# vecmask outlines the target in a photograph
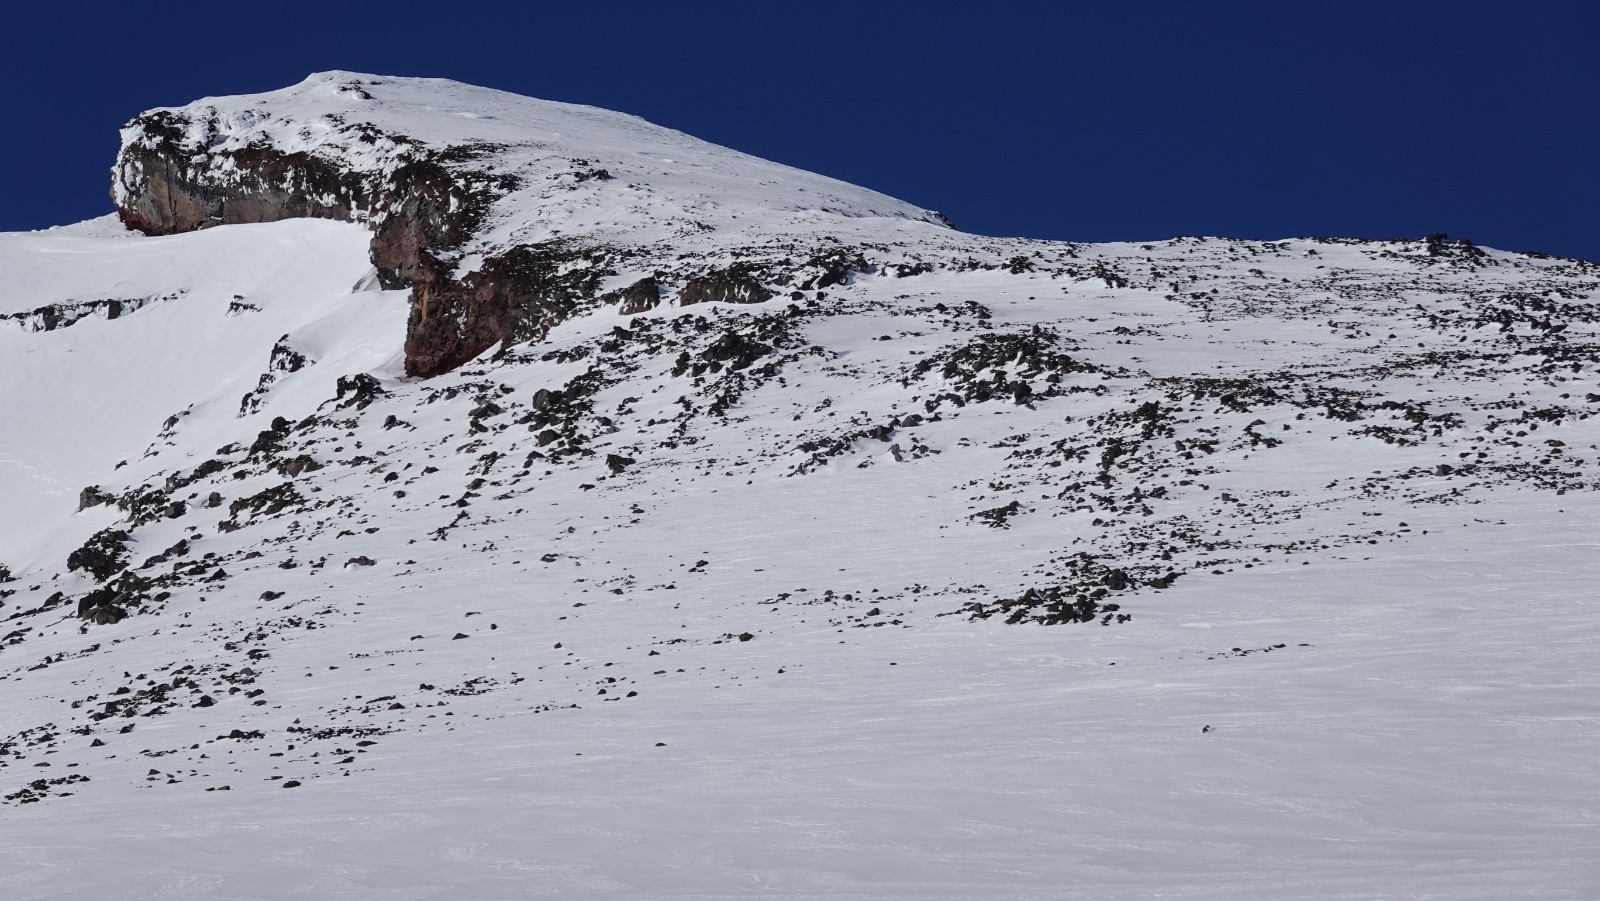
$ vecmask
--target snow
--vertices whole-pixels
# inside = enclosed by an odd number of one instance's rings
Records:
[[[0,586],[0,897],[709,898],[1531,898],[1600,896],[1600,623],[1592,613],[1599,535],[1596,266],[1413,242],[1177,240],[1143,245],[1070,245],[962,236],[887,198],[658,131],[634,118],[435,81],[325,73],[279,93],[200,101],[196,142],[301,141],[313,152],[354,152],[317,118],[334,109],[431,142],[516,140],[522,166],[580,155],[662,193],[641,223],[577,191],[507,201],[480,251],[571,221],[655,248],[602,286],[623,287],[690,247],[694,265],[728,265],[738,248],[839,237],[869,257],[842,285],[752,305],[667,303],[635,318],[588,307],[534,345],[509,348],[427,382],[400,376],[408,295],[374,290],[361,226],[305,219],[134,240],[107,221],[0,238],[0,316],[114,299],[149,303],[44,331],[33,318],[0,318],[0,560],[18,579]],[[66,559],[108,526],[130,531],[131,617],[99,625],[74,615],[98,582]],[[970,614],[1039,589],[1112,586],[1079,555],[1128,576],[1090,621],[1046,626]],[[729,334],[770,349],[744,368],[688,371]],[[662,225],[694,202],[716,227],[677,244]],[[255,501],[286,484],[300,497],[274,513]],[[128,503],[77,510],[89,484]],[[178,515],[135,513],[152,491]],[[565,389],[570,415],[542,400],[539,389]]]
[[[1540,524],[1456,529],[1387,560],[1200,582],[1173,591],[1150,626],[1074,635],[947,621],[914,631],[877,630],[832,650],[810,635],[715,662],[750,673],[739,687],[706,681],[661,693],[654,705],[535,716],[514,710],[384,747],[369,773],[317,783],[311,798],[233,777],[231,794],[130,792],[126,800],[67,799],[9,813],[1,825],[8,897],[155,896],[487,898],[534,894],[568,897],[1012,897],[1586,897],[1596,889],[1593,795],[1597,754],[1594,620],[1572,580],[1592,577],[1593,540],[1572,528],[1599,513],[1593,506],[1523,511]],[[502,660],[557,657],[539,637],[587,650],[632,640],[630,624],[595,623],[532,636],[507,630],[524,597],[478,584],[452,602],[434,594],[398,615],[453,623],[464,606],[499,619],[503,638],[474,634]],[[351,682],[315,666],[331,697],[360,693],[370,675]],[[1283,642],[1293,650],[1210,661],[1215,652]],[[129,781],[162,764],[137,758],[127,764]],[[1504,617],[1507,604],[1541,611],[1534,617]],[[95,855],[81,853],[84,832],[96,834]],[[438,669],[408,668],[411,683]],[[1495,585],[1464,597],[1460,585]]]
[[[0,266],[7,274],[7,287],[0,295],[0,314],[54,305],[113,299],[154,302],[125,317],[108,321],[98,314],[56,332],[30,332],[17,323],[0,321],[0,434],[15,436],[0,446],[0,492],[8,514],[0,518],[0,545],[10,566],[29,560],[52,526],[76,511],[78,490],[112,476],[118,461],[138,461],[165,419],[195,405],[220,404],[216,414],[228,427],[240,394],[252,387],[265,352],[280,335],[315,330],[330,320],[343,322],[339,340],[385,358],[394,355],[404,329],[405,294],[350,294],[349,289],[371,268],[365,259],[368,234],[355,225],[306,220],[207,231],[190,235],[134,240],[82,237],[72,229],[0,235]],[[229,315],[235,297],[259,309]]]
[[[940,215],[867,189],[730,150],[629,115],[591,107],[535,99],[443,79],[396,77],[334,71],[314,74],[298,85],[260,94],[203,99],[182,107],[159,110],[184,122],[186,149],[220,155],[259,144],[329,160],[348,171],[389,175],[420,152],[459,149],[482,161],[483,172],[520,179],[520,186],[495,204],[489,223],[461,253],[466,262],[457,277],[470,271],[479,254],[496,248],[558,239],[693,243],[711,233],[719,240],[745,232],[851,230],[850,218],[913,220],[929,232],[945,231]],[[113,195],[119,204],[127,201],[135,173],[128,170],[114,178]],[[124,148],[150,143],[155,139],[137,126],[123,129]]]

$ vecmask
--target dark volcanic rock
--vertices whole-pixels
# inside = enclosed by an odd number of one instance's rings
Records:
[[[498,344],[509,345],[542,338],[551,328],[573,314],[584,303],[595,299],[599,280],[610,273],[600,258],[553,243],[516,247],[457,282],[440,276],[428,265],[413,280],[413,300],[405,345],[407,374],[426,377],[450,371]]]
[[[175,234],[213,225],[274,221],[285,218],[308,217],[352,220],[352,203],[369,195],[362,176],[340,171],[325,161],[303,153],[287,154],[270,147],[258,146],[226,154],[226,160],[241,176],[226,185],[215,179],[213,170],[195,159],[205,148],[190,143],[189,120],[174,111],[156,110],[137,117],[126,126],[141,131],[143,140],[124,149],[117,163],[113,196],[120,201],[117,212],[126,226],[150,234]],[[126,193],[119,195],[115,187],[122,187]]]
[[[112,625],[122,621],[128,617],[128,611],[123,608],[111,605],[94,608],[87,612],[83,618],[96,625]]]
[[[95,534],[83,545],[68,556],[67,564],[69,571],[83,569],[98,580],[103,581],[127,567],[128,559],[127,543],[130,537],[126,531],[108,528]]]
[[[765,302],[775,295],[750,273],[739,269],[729,269],[689,279],[679,293],[679,306],[685,306],[705,302],[724,302],[745,304]]]
[[[101,490],[98,486],[90,486],[81,490],[79,498],[79,511],[104,504],[115,502],[115,496]]]
[[[124,225],[153,236],[181,233],[218,225],[310,217],[358,223],[372,231],[368,249],[379,286],[413,292],[405,348],[406,374],[427,377],[449,371],[493,348],[542,339],[549,329],[580,311],[612,304],[625,316],[659,307],[665,281],[677,288],[678,303],[750,303],[852,283],[855,273],[877,270],[858,249],[773,244],[755,211],[810,211],[849,219],[890,216],[949,226],[939,214],[797,171],[776,179],[770,165],[622,115],[574,108],[433,79],[385,78],[327,71],[283,90],[246,97],[208,98],[185,107],[146,111],[126,124],[110,191]],[[730,254],[696,252],[687,245],[722,233],[752,241]],[[601,297],[598,285],[624,267],[647,275]],[[288,357],[271,362],[267,375],[291,371]],[[247,411],[271,384],[268,379],[241,406]],[[235,310],[253,309],[239,297]]]
[[[661,298],[661,287],[655,278],[647,277],[622,290],[607,294],[602,299],[619,303],[618,312],[622,315],[634,315],[652,310],[659,305]]]
[[[336,383],[336,395],[335,400],[340,401],[338,405],[341,409],[353,406],[357,409],[364,409],[378,397],[386,393],[377,380],[369,374],[360,373],[350,376],[341,376]]]
[[[548,247],[515,247],[459,280],[450,274],[453,267],[441,262],[479,228],[491,203],[518,185],[514,177],[493,175],[478,167],[493,145],[466,144],[426,149],[402,134],[385,134],[366,122],[343,126],[361,142],[393,144],[396,167],[390,172],[356,170],[329,157],[303,152],[287,152],[261,142],[218,151],[212,146],[226,129],[213,109],[210,120],[196,113],[158,109],[135,118],[126,128],[137,137],[124,144],[115,168],[112,194],[122,221],[130,228],[152,235],[176,234],[222,224],[263,222],[309,217],[369,223],[374,233],[369,254],[386,289],[414,288],[406,345],[407,374],[429,377],[453,369],[492,346],[535,338],[570,313],[574,294],[590,297],[602,271],[574,272],[562,267],[566,257]]]

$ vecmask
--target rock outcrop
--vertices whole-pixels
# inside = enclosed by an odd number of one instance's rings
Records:
[[[182,108],[150,110],[125,125],[111,192],[124,225],[149,235],[175,234],[218,225],[313,217],[365,223],[373,232],[369,253],[382,287],[414,291],[405,349],[407,373],[425,377],[451,370],[488,349],[537,339],[581,307],[611,301],[631,315],[662,302],[662,286],[654,276],[635,281],[626,291],[601,292],[601,282],[626,262],[692,260],[685,247],[728,235],[752,257],[787,258],[769,229],[752,229],[753,211],[827,225],[829,235],[849,220],[893,216],[945,231],[943,216],[863,189],[740,154],[622,114],[525,98],[437,79],[388,78],[335,72],[313,75],[298,86],[259,95],[207,99]],[[741,273],[684,272],[678,285],[681,304],[711,301],[752,303],[778,296],[776,288]]]
[[[125,141],[117,162],[112,193],[124,225],[150,235],[175,234],[213,226],[311,217],[366,223],[374,232],[369,252],[381,285],[387,289],[412,288],[416,294],[407,342],[407,373],[426,377],[450,370],[515,332],[507,320],[512,307],[524,314],[541,307],[542,297],[497,284],[494,273],[465,282],[454,279],[440,257],[459,249],[480,225],[490,203],[515,181],[493,179],[470,166],[480,153],[458,146],[444,153],[412,148],[403,135],[383,135],[396,165],[372,172],[340,167],[338,159],[256,143],[209,151],[226,126],[219,119],[158,109],[135,118],[124,130]],[[471,300],[481,295],[512,302],[479,305]],[[360,137],[378,143],[374,130],[357,127]]]

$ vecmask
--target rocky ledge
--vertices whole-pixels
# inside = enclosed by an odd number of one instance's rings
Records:
[[[313,75],[300,85],[270,93],[199,101],[186,107],[147,111],[125,125],[110,192],[126,226],[150,235],[175,234],[218,225],[316,217],[363,223],[372,230],[370,258],[385,289],[412,288],[414,297],[405,348],[407,373],[424,378],[449,371],[492,347],[536,339],[576,311],[604,301],[635,313],[661,302],[661,266],[686,261],[685,244],[733,232],[736,244],[770,245],[772,234],[754,234],[752,212],[841,222],[889,217],[944,229],[942,216],[853,186],[749,157],[625,115],[538,100],[436,79],[389,78],[336,72]],[[735,272],[714,265],[679,273],[682,302],[759,302],[775,296],[777,285],[751,280],[753,250]],[[630,269],[640,276],[603,292],[603,281]]]
[[[519,283],[516,263],[508,260],[465,279],[454,278],[442,258],[458,250],[481,225],[489,205],[515,183],[510,177],[497,178],[473,166],[484,148],[452,147],[439,150],[411,146],[405,136],[353,127],[362,138],[389,146],[393,165],[373,172],[341,166],[338,158],[258,143],[216,151],[210,148],[224,127],[217,115],[195,117],[160,109],[130,121],[114,172],[113,194],[121,220],[130,228],[152,235],[174,234],[219,225],[313,217],[365,223],[373,230],[370,256],[384,288],[413,288],[415,297],[406,346],[407,373],[427,377],[455,368],[498,342],[520,338],[515,320],[540,317],[547,299],[537,285]]]

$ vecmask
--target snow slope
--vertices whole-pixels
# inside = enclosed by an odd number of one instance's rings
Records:
[[[38,314],[0,320],[0,560],[17,578],[0,586],[0,893],[8,898],[125,897],[625,898],[1592,897],[1600,893],[1596,558],[1600,266],[1431,241],[1177,239],[1144,245],[1080,245],[962,236],[887,198],[779,168],[754,188],[707,164],[674,182],[629,139],[632,118],[555,106],[606,163],[639,155],[638,183],[725,211],[683,265],[733,265],[752,241],[798,241],[796,288],[755,304],[665,302],[636,316],[592,304],[532,343],[503,348],[426,382],[400,375],[408,293],[376,290],[360,225],[303,219],[135,239],[100,225],[0,237],[0,312]],[[415,134],[458,127],[509,141],[545,126],[504,113],[544,107],[442,82],[361,88]],[[235,141],[264,128],[293,131],[299,99],[350,81],[344,74],[268,95],[209,101]],[[566,212],[528,198],[492,228],[548,229]],[[797,288],[829,234],[846,264],[825,287]],[[863,215],[804,213],[801,192],[829,191]],[[583,209],[595,229],[651,229],[614,211]],[[84,301],[150,299],[113,317]],[[459,117],[465,91],[489,119]]]
[[[77,510],[79,489],[112,476],[116,463],[139,459],[169,416],[193,414],[192,406],[219,403],[232,408],[257,379],[256,365],[241,365],[285,333],[314,333],[335,321],[346,329],[374,327],[370,335],[346,343],[369,349],[359,364],[374,368],[395,354],[403,330],[404,296],[349,293],[371,268],[364,260],[367,238],[360,228],[319,220],[237,227],[172,238],[81,237],[50,232],[0,235],[0,266],[7,280],[0,311],[16,314],[43,308],[82,310],[86,318],[44,332],[36,319],[0,320],[0,434],[13,436],[0,451],[0,492],[8,512],[0,521],[0,543],[11,566],[30,561],[42,526],[66,520]],[[109,319],[93,303],[119,300],[131,308],[124,318]],[[387,310],[390,329],[375,321]]]

